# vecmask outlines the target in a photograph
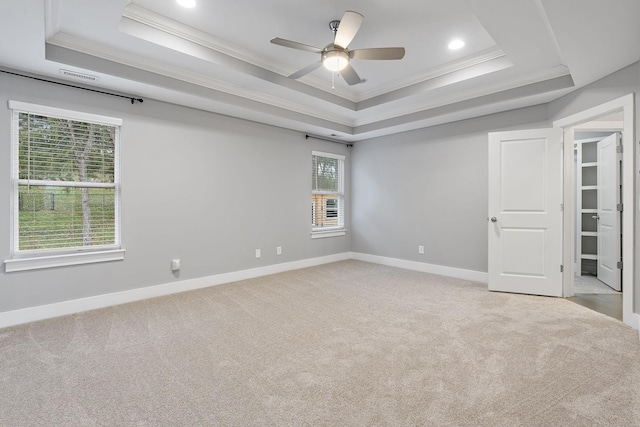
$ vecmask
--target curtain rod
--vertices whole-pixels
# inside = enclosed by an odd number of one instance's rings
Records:
[[[353,147],[353,144],[349,142],[340,141],[321,137],[307,134],[305,134],[305,139],[309,139],[310,138],[340,144],[345,145],[348,147]]]
[[[102,94],[121,98],[130,99],[131,103],[134,104],[136,100],[141,103],[143,102],[143,98],[137,98],[130,96],[122,95],[98,90],[74,85],[55,81],[22,74],[1,69],[0,68],[0,72],[12,75],[31,79],[43,82],[84,90]]]

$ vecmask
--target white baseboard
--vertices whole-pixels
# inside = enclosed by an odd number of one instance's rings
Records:
[[[488,273],[477,271],[444,266],[406,260],[359,253],[352,253],[352,258],[358,260],[412,270],[473,281],[484,283],[488,283]]]
[[[210,276],[173,282],[125,291],[33,307],[0,313],[0,328],[72,314],[157,297],[253,278],[344,260],[352,258],[349,252],[284,263]]]
[[[353,252],[347,252],[338,254],[278,264],[251,269],[173,282],[125,291],[16,310],[0,313],[0,328],[102,308],[192,290],[293,270],[320,265],[343,260],[352,259],[384,265],[468,280],[484,283],[488,283],[488,273],[425,263]],[[629,325],[640,332],[640,314],[633,313]]]

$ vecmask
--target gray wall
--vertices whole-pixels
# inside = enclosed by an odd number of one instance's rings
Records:
[[[246,269],[346,252],[351,248],[350,236],[319,239],[310,239],[311,150],[319,150],[347,155],[346,189],[350,189],[350,149],[343,145],[304,138],[300,133],[149,100],[135,106],[126,100],[0,74],[0,200],[4,201],[0,210],[0,262],[10,257],[10,210],[7,202],[10,198],[10,114],[6,100],[11,99],[123,118],[121,146],[122,212],[122,239],[126,254],[125,261],[11,273],[0,272],[0,312]],[[175,278],[170,269],[171,258],[182,259],[182,272]],[[255,259],[255,248],[262,249],[262,258]],[[276,246],[282,246],[283,254],[276,257]],[[350,201],[347,193],[346,205],[349,210]]]
[[[546,127],[556,120],[633,92],[640,93],[640,67],[635,64],[551,103],[360,142],[351,150],[341,145],[306,139],[299,133],[150,100],[132,106],[128,101],[0,74],[0,104],[5,105],[8,98],[123,118],[122,159],[123,244],[127,252],[125,261],[15,273],[0,273],[0,312],[79,298],[350,251],[487,272],[487,133],[492,131]],[[347,236],[312,240],[309,236],[310,154],[312,149],[347,154]],[[9,200],[10,133],[8,108],[0,106],[0,176],[0,200]],[[0,260],[9,259],[9,209],[7,204],[0,212]],[[177,278],[170,272],[169,260],[180,257],[184,268]],[[636,285],[636,307],[640,307],[640,286]],[[254,249],[262,248],[263,258],[254,258]],[[283,246],[283,255],[275,256],[275,246]],[[417,245],[425,245],[425,255],[418,255]],[[636,111],[636,129],[640,120],[640,111]]]
[[[487,163],[488,152],[487,133],[494,131],[543,127],[551,126],[553,121],[582,111],[631,93],[640,94],[640,67],[637,63],[630,66],[546,105],[517,110],[360,142],[355,145],[352,162],[353,196],[353,251],[408,260],[486,272],[487,268],[487,236],[486,227],[488,186]],[[640,280],[636,278],[635,290],[636,300],[634,312],[640,312]],[[636,215],[637,242],[636,247],[640,247],[640,222]],[[636,129],[640,129],[640,109],[636,108]],[[425,255],[418,255],[417,245],[425,245]],[[640,261],[636,260],[636,268],[640,268]],[[640,192],[640,185],[636,184],[636,190]]]
[[[488,146],[487,133],[491,131],[543,127],[547,125],[547,111],[545,106],[537,106],[369,140],[356,143],[352,156],[353,202],[352,224],[353,232],[353,251],[483,272],[487,272]],[[418,254],[418,245],[425,245],[425,255]]]

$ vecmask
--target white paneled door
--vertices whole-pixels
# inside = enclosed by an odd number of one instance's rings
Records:
[[[617,150],[619,143],[619,139],[617,132],[597,142],[597,260],[597,278],[617,291],[621,291],[620,271],[616,265],[621,258],[620,235],[620,214],[617,207],[620,202],[620,190],[619,159]]]
[[[489,133],[489,153],[488,254],[489,290],[551,296],[562,296],[562,165],[562,129],[539,129],[531,130]]]

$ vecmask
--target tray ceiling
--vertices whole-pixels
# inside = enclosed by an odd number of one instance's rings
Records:
[[[96,2],[81,0],[25,0],[0,4],[0,28],[5,38],[16,42],[0,45],[0,66],[67,80],[60,69],[96,76],[96,81],[82,83],[348,141],[363,139],[550,101],[632,63],[640,58],[638,19],[640,4],[637,0],[564,0],[560,2],[549,0],[470,0],[373,2],[369,0],[306,2],[247,0],[225,1],[198,0],[195,9],[185,9],[172,0],[115,0]],[[342,16],[347,9],[364,14],[364,21],[349,49],[392,46],[406,47],[405,59],[394,61],[352,60],[352,65],[366,82],[352,86],[322,67],[296,81],[286,76],[318,60],[320,55],[270,44],[274,36],[324,48],[333,38],[328,22]],[[446,47],[452,39],[462,39],[467,44],[457,51]]]

